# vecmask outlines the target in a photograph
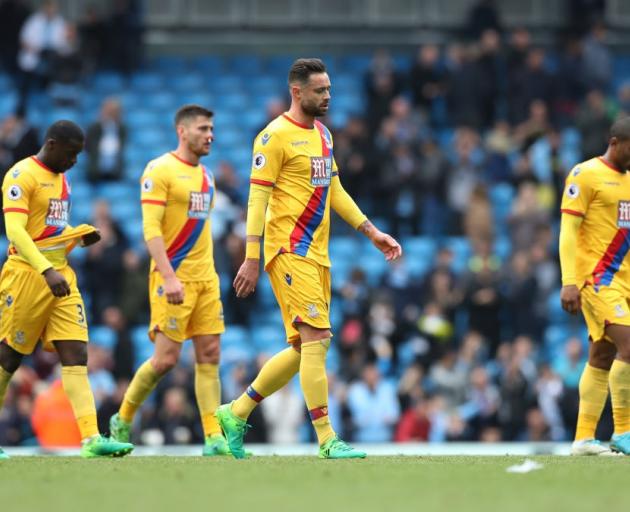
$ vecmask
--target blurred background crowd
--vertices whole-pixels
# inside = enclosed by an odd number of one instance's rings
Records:
[[[561,441],[571,439],[577,412],[577,386],[587,353],[587,336],[580,319],[567,317],[560,309],[557,246],[559,208],[565,176],[577,162],[604,153],[609,125],[617,116],[630,114],[630,53],[612,51],[604,18],[605,1],[567,1],[569,17],[541,45],[526,26],[505,26],[496,2],[484,0],[469,3],[465,23],[434,44],[319,54],[328,65],[332,83],[331,115],[325,122],[333,129],[335,155],[343,184],[377,226],[400,239],[405,257],[389,266],[378,252],[334,216],[331,242],[334,344],[329,354],[330,416],[344,439],[362,442],[459,441]],[[18,0],[0,2],[1,71],[0,76],[0,167],[5,172],[15,162],[38,151],[45,126],[60,118],[76,120],[87,132],[86,149],[69,176],[72,186],[72,224],[88,221],[101,229],[102,243],[71,253],[90,315],[89,369],[104,432],[109,415],[116,411],[134,369],[152,353],[148,337],[147,254],[143,244],[137,182],[148,160],[176,146],[172,115],[183,102],[196,102],[215,110],[216,140],[205,165],[215,174],[218,191],[212,218],[216,268],[220,276],[227,324],[222,353],[223,400],[229,401],[241,394],[266,358],[285,346],[281,318],[266,275],[252,298],[236,300],[230,285],[244,255],[244,231],[252,139],[268,122],[287,108],[286,73],[296,54],[253,54],[147,55],[142,43],[144,30],[141,2],[118,0],[103,8],[87,7],[78,21],[68,21],[51,1],[35,9]],[[0,445],[59,444],[60,425],[73,423],[60,386],[56,356],[39,350],[17,371],[0,417]],[[189,345],[182,364],[162,381],[135,424],[137,442],[154,445],[202,442],[202,432],[194,401],[192,351]],[[250,441],[284,443],[313,441],[297,380],[265,401],[250,419],[255,428],[247,435]],[[603,436],[611,432],[609,411],[599,427]]]

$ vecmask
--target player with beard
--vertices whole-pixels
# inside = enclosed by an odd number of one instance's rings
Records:
[[[324,63],[318,59],[297,59],[289,70],[288,83],[292,100],[290,110],[272,121],[255,139],[248,206],[246,258],[235,278],[234,287],[238,297],[246,297],[254,291],[259,275],[260,241],[264,231],[264,251],[265,267],[281,310],[289,346],[269,360],[246,391],[234,402],[218,407],[217,416],[235,458],[244,458],[243,441],[248,417],[261,400],[284,386],[299,371],[301,386],[320,447],[320,458],[364,458],[366,454],[349,446],[337,436],[330,423],[328,415],[328,386],[325,366],[326,354],[332,338],[329,310],[331,294],[330,267],[328,248],[331,207],[350,225],[367,236],[390,262],[401,255],[401,247],[393,238],[375,228],[342,187],[333,155],[333,142],[330,132],[317,118],[326,115],[329,106],[331,85]]]
[[[132,380],[118,412],[110,420],[111,435],[121,441],[129,440],[132,420],[136,412],[162,377],[178,363],[183,342],[192,337],[195,354],[195,390],[205,437],[203,456],[230,455],[229,449],[214,414],[220,402],[220,383],[218,369],[220,353],[220,335],[224,330],[223,311],[220,296],[219,279],[214,267],[210,219],[210,211],[213,206],[215,186],[214,178],[200,163],[200,159],[208,154],[213,137],[213,112],[196,105],[186,105],[177,110],[175,124],[179,141],[177,149],[161,156],[149,163],[141,179],[141,196],[144,238],[152,258],[149,289],[151,316],[149,335],[155,346],[153,356],[141,365]]]

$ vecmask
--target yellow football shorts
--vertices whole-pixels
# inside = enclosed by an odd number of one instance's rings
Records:
[[[603,340],[610,341],[605,334],[605,329],[607,325],[613,324],[630,326],[630,308],[628,299],[624,293],[616,288],[606,287],[601,287],[597,292],[592,285],[585,285],[581,291],[581,298],[582,312],[585,319],[590,339],[595,342]]]
[[[88,341],[88,332],[85,308],[81,295],[77,287],[76,275],[69,265],[57,271],[64,276],[70,287],[71,292],[69,296],[57,298],[52,293],[43,276],[26,263],[10,259],[4,266],[0,275],[0,339],[21,354],[27,355],[33,352],[37,344],[41,339],[45,350],[54,351],[53,341]]]
[[[295,323],[305,323],[316,328],[330,329],[329,310],[331,295],[330,269],[320,265],[309,259],[290,253],[284,253],[276,256],[267,267],[268,273],[273,291],[280,307],[288,342],[293,342],[299,340],[299,333],[295,327]]]
[[[194,336],[212,334],[220,334],[224,332],[223,306],[220,297],[220,289],[218,275],[215,280],[194,282],[183,282],[184,290],[184,303],[179,305],[168,304],[164,291],[163,278],[159,272],[155,271],[150,274],[149,287],[151,314],[149,337],[154,340],[156,332],[162,332],[170,339],[177,342],[182,342]]]

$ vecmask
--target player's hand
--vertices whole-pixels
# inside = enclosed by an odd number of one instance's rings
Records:
[[[71,292],[70,287],[68,283],[62,274],[52,268],[50,268],[42,272],[48,286],[55,297],[60,297],[69,296]]]
[[[567,286],[563,286],[561,290],[560,297],[562,308],[570,314],[575,315],[580,311],[581,307],[580,291],[576,285],[569,285]]]
[[[81,237],[81,246],[83,247],[87,247],[96,243],[101,240],[100,230],[95,230],[95,231],[87,234]]]
[[[180,280],[175,276],[171,276],[171,277],[164,279],[164,290],[167,300],[169,304],[179,305],[183,304],[184,300],[184,288]]]
[[[387,261],[394,261],[402,255],[402,249],[400,245],[393,237],[374,228],[374,230],[368,235],[375,247],[379,249],[385,256]]]
[[[237,298],[244,298],[250,295],[255,289],[259,275],[260,260],[251,258],[247,258],[240,267],[233,283]]]

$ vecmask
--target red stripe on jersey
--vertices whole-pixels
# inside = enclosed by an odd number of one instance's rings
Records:
[[[275,184],[273,182],[269,182],[269,181],[251,178],[250,181],[250,183],[264,186],[268,186],[273,187]]]
[[[166,201],[159,200],[145,199],[144,199],[140,201],[143,204],[152,204],[157,205],[164,206],[167,204]]]
[[[603,256],[597,264],[592,273],[595,278],[593,283],[599,284],[604,273],[609,270],[615,257],[626,241],[628,230],[626,229],[619,229],[615,236],[607,248]]]
[[[576,216],[583,217],[584,217],[584,213],[577,211],[569,209],[560,209],[561,213],[565,213]]]
[[[602,157],[598,157],[599,160],[605,165],[616,172],[624,174],[624,171],[619,169],[613,165],[612,164],[612,163],[608,161],[604,158]]]
[[[47,226],[41,234],[36,238],[32,240],[34,241],[38,241],[43,240],[57,234],[59,228],[54,226]]]
[[[24,209],[20,208],[4,208],[3,211],[5,213],[13,212],[29,214],[29,210]]]
[[[40,160],[35,156],[33,156],[31,157],[34,162],[44,169],[50,172],[52,172],[56,174],[58,174],[46,165]]]
[[[170,152],[171,155],[179,161],[189,166],[193,167],[197,167],[198,165],[199,164],[194,164],[185,160],[181,158],[173,152]]]
[[[321,199],[324,192],[324,187],[317,187],[314,191],[309,200],[305,209],[298,219],[294,228],[290,236],[290,251],[295,253],[296,246],[304,234],[311,219],[315,214],[321,202]]]
[[[295,120],[290,117],[285,113],[283,116],[286,120],[299,127],[305,129],[311,130],[314,126],[309,126],[301,123]]]

